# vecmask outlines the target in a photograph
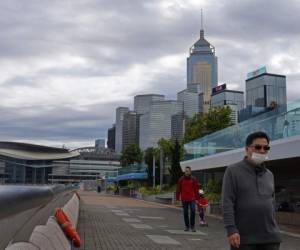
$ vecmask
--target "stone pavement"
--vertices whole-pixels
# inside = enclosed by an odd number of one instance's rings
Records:
[[[180,210],[158,204],[123,197],[119,197],[100,195],[94,192],[81,192],[81,206],[79,219],[78,230],[82,240],[82,250],[96,250],[100,249],[115,250],[127,249],[134,250],[151,249],[155,250],[160,249],[186,249],[221,250],[229,249],[223,225],[221,220],[212,218],[208,218],[209,227],[201,228],[197,225],[197,233],[183,231],[183,218]],[[282,250],[300,250],[300,238],[287,236],[283,236]]]

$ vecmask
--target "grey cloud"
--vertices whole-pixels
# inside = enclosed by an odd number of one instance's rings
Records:
[[[156,6],[162,1],[120,0],[107,1],[103,0],[70,1],[52,0],[44,1],[30,0],[26,1],[16,0],[2,0],[0,4],[0,66],[8,62],[18,64],[38,64],[44,60],[59,60],[64,54],[83,58],[88,62],[84,65],[67,65],[53,66],[40,69],[33,68],[30,77],[17,72],[4,82],[0,83],[0,88],[7,88],[24,85],[38,88],[37,83],[41,83],[46,77],[73,77],[76,85],[76,79],[86,79],[87,88],[89,77],[122,76],[134,65],[149,66],[155,60],[164,56],[186,52],[187,57],[189,47],[198,39],[200,26],[200,9],[178,8],[175,16],[171,18],[162,15]],[[205,36],[216,48],[216,54],[219,59],[219,82],[238,83],[243,91],[246,73],[260,66],[270,63],[270,58],[278,52],[292,54],[297,58],[300,56],[293,46],[299,42],[299,15],[300,5],[296,0],[280,1],[227,0],[222,2],[218,1],[210,1],[205,5],[204,18]],[[81,107],[60,107],[54,103],[52,107],[36,107],[12,109],[0,105],[0,112],[5,115],[0,117],[0,138],[42,138],[55,140],[61,138],[89,139],[106,136],[106,130],[114,121],[114,110],[117,106],[132,105],[133,100],[129,103],[110,103],[107,95],[108,104],[86,107],[86,111],[79,111]],[[184,61],[181,70],[169,72],[158,72],[148,84],[141,82],[140,94],[146,91],[165,94],[168,98],[175,98],[177,92],[185,87],[186,66]],[[297,88],[299,81],[299,75],[293,71],[287,78],[289,87]],[[297,98],[298,91],[289,91],[290,98]],[[131,82],[123,82],[120,88],[126,88]],[[292,61],[286,60],[285,64],[288,68]],[[35,115],[30,117],[28,109]],[[133,94],[139,94],[138,90]]]
[[[20,86],[29,86],[33,87],[37,86],[37,84],[36,79],[33,79],[29,77],[20,76],[16,76],[14,77],[9,79],[5,81],[1,84],[1,88],[17,87]]]
[[[111,113],[118,105],[128,105],[128,103],[107,103],[105,104],[98,104],[81,107],[85,110],[79,110],[69,107],[45,106],[34,107],[6,108],[1,107],[0,110],[1,115],[0,124],[0,140],[7,138],[16,139],[20,140],[24,139],[63,140],[61,139],[78,140],[88,139],[93,140],[96,138],[105,138],[107,130],[112,124]]]

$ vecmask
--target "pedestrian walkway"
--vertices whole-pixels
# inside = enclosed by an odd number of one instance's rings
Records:
[[[102,195],[92,192],[81,192],[81,207],[78,228],[82,241],[82,250],[94,250],[103,249],[107,250],[128,249],[134,250],[151,249],[162,249],[166,250],[173,249],[192,249],[215,250],[225,250],[229,249],[222,221],[217,219],[208,218],[209,227],[200,228],[198,225],[197,232],[183,232],[183,220],[181,211],[163,205],[122,197],[117,197]],[[281,249],[286,250],[300,250],[300,239],[295,237],[283,236],[284,242]]]

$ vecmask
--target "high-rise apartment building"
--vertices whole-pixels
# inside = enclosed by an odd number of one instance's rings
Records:
[[[212,88],[217,86],[218,78],[218,69],[217,58],[215,55],[215,49],[204,37],[204,31],[201,27],[200,34],[200,38],[190,49],[190,54],[187,60],[187,88],[192,91],[196,91],[199,93],[203,93],[203,104],[199,105],[203,107],[203,112],[207,112],[210,106],[211,90]]]
[[[116,130],[115,147],[116,152],[119,153],[123,150],[123,122],[124,114],[130,111],[128,107],[118,107],[116,110]]]
[[[115,146],[116,128],[114,123],[113,126],[113,127],[108,129],[107,142],[107,147],[110,149],[115,150]]]
[[[171,137],[171,129],[172,115],[183,112],[183,103],[177,101],[167,100],[165,101],[156,101],[151,103],[150,111],[140,117],[140,133],[139,142],[140,148],[144,150],[150,147],[156,147],[158,142],[161,138],[170,139]]]
[[[123,149],[125,149],[128,145],[133,144],[134,144],[138,145],[139,141],[138,140],[139,130],[138,132],[139,124],[139,115],[137,115],[137,113],[133,111],[128,111],[130,112],[125,113],[123,119]]]

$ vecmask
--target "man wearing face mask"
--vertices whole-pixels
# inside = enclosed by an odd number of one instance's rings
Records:
[[[196,178],[191,175],[191,169],[188,165],[185,169],[184,177],[183,175],[179,180],[178,179],[176,194],[176,199],[182,201],[183,211],[184,217],[185,227],[184,231],[188,231],[191,229],[192,232],[196,232],[195,225],[195,209],[196,201],[199,197],[199,187]],[[189,209],[190,211],[190,217],[189,214]]]
[[[269,142],[269,138],[267,134],[263,132],[256,132],[251,134],[247,137],[245,151],[246,155],[243,160],[227,168],[224,175],[222,190],[222,205],[225,227],[227,231],[228,240],[232,250],[236,249],[245,250],[279,250],[281,239],[278,227],[274,217],[275,215],[274,180],[273,174],[266,168],[264,163],[268,158],[268,152],[270,149]]]

